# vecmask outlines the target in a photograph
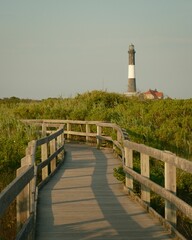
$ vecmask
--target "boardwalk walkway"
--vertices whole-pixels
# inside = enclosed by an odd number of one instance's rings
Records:
[[[56,240],[63,239],[70,240],[74,239],[79,240],[94,240],[98,239],[102,240],[141,239],[172,239],[168,232],[166,232],[160,224],[148,214],[138,204],[131,200],[124,194],[122,184],[117,181],[113,176],[113,168],[120,164],[109,149],[97,150],[96,148],[85,145],[72,144],[66,145],[67,154],[66,161],[57,173],[47,185],[40,191],[37,220],[36,240]]]

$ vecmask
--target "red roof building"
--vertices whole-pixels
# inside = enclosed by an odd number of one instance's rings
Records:
[[[164,96],[163,92],[158,92],[156,89],[154,90],[149,89],[148,91],[143,93],[144,94],[144,98],[147,99],[163,99],[164,97]]]

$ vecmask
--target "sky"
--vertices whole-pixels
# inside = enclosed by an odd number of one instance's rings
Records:
[[[71,97],[88,91],[99,90],[110,92],[125,93],[128,87],[128,48],[130,44],[134,44],[136,52],[135,59],[136,80],[137,90],[143,92],[149,89],[156,89],[163,92],[165,96],[181,99],[192,98],[192,0],[61,0],[0,0],[0,98],[16,96],[20,98],[41,99],[52,97]]]

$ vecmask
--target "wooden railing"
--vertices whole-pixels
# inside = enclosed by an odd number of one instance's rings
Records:
[[[191,174],[192,174],[192,162],[183,158],[179,157],[172,153],[168,151],[164,151],[160,150],[141,144],[136,143],[130,141],[126,132],[118,126],[113,124],[102,123],[97,124],[99,129],[97,137],[100,141],[99,146],[101,145],[101,141],[111,141],[115,147],[119,149],[121,153],[121,158],[124,171],[126,173],[125,184],[124,188],[127,193],[132,195],[137,199],[145,209],[157,217],[162,223],[166,227],[180,239],[186,239],[176,230],[177,218],[177,210],[181,211],[184,216],[192,220],[192,206],[188,204],[177,196],[176,193],[177,186],[176,175],[177,169],[179,169]],[[164,187],[161,186],[154,182],[150,178],[150,159],[159,160],[164,163]],[[150,207],[150,197],[151,191],[157,194],[162,197],[165,201],[165,218],[159,215],[155,210]],[[109,127],[117,131],[116,140],[109,136],[102,136],[102,129],[108,127]],[[134,152],[139,153],[140,159],[140,173],[133,170]],[[140,183],[141,189],[141,197],[138,199],[138,196],[135,195],[134,190],[133,181],[135,180]]]
[[[184,201],[179,198],[176,193],[177,184],[176,179],[176,170],[180,169],[188,173],[192,173],[192,162],[177,156],[172,153],[152,148],[144,145],[131,142],[128,138],[126,131],[115,124],[92,121],[57,120],[24,120],[22,121],[28,124],[34,124],[38,126],[42,126],[42,133],[48,132],[51,133],[53,128],[58,128],[64,126],[65,140],[79,140],[79,138],[84,138],[84,141],[95,143],[99,149],[104,142],[111,143],[121,160],[126,175],[125,188],[126,192],[133,195],[133,181],[135,180],[141,184],[141,196],[140,201],[147,210],[154,213],[150,206],[150,195],[151,191],[154,192],[160,196],[165,200],[165,219],[156,214],[169,229],[179,235],[175,228],[177,220],[177,210],[179,210],[187,217],[192,220],[192,207]],[[42,144],[42,161],[37,167],[43,170],[42,179],[47,179],[47,168],[45,167],[63,148],[63,144],[55,153],[48,157],[47,155],[47,143],[54,139],[50,136],[36,142],[36,147]],[[165,186],[163,187],[154,182],[150,178],[150,159],[159,160],[164,163],[164,178]],[[25,169],[18,181],[22,182],[22,186],[17,191],[18,194],[25,185],[34,180],[34,174],[35,170],[33,165],[28,167],[26,163],[23,167]],[[134,155],[133,152],[138,152],[140,157],[140,174],[133,170]],[[0,198],[0,204],[2,205],[4,201],[1,193]],[[31,218],[35,218],[35,214],[30,214]],[[29,152],[35,147],[29,147]],[[30,162],[27,156],[25,162]],[[53,164],[51,169],[55,169],[55,165]],[[35,195],[32,190],[31,195]],[[35,206],[31,206],[31,209],[35,208]],[[28,219],[29,223],[33,220]],[[7,204],[4,208],[4,211],[7,207]],[[55,152],[52,148],[51,152]],[[34,162],[34,154],[33,158],[32,162]],[[13,186],[11,190],[15,189]],[[35,212],[34,210],[30,212]]]
[[[64,159],[64,132],[63,125],[60,125],[60,129],[48,136],[46,136],[46,130],[43,125],[42,132],[44,135],[44,137],[38,140],[29,142],[26,151],[25,157],[21,159],[21,167],[17,171],[17,176],[0,194],[0,216],[1,218],[11,203],[16,199],[17,225],[17,229],[19,229],[16,239],[34,239],[35,225],[37,204],[38,192],[39,188],[54,174],[56,170],[61,164]],[[41,156],[38,160],[37,154],[39,150]]]

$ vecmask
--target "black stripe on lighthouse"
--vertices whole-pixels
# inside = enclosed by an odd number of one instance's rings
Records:
[[[134,46],[132,43],[129,47],[129,52],[128,50],[129,58],[128,73],[128,92],[133,93],[135,92],[136,94],[136,85],[135,70],[135,53]]]

